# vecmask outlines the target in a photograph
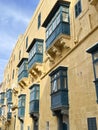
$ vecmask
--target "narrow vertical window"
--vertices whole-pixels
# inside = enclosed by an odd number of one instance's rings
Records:
[[[12,79],[14,79],[14,71],[13,69],[12,75]]]
[[[28,35],[26,38],[26,50],[28,46]]]
[[[21,57],[21,49],[19,52],[19,61]]]
[[[47,121],[46,124],[46,130],[49,130],[49,121]]]
[[[41,12],[38,16],[38,30],[41,24]]]
[[[75,8],[75,17],[78,17],[82,10],[81,4],[81,0],[80,0],[76,3]]]
[[[87,120],[88,126],[88,130],[97,130],[96,118],[94,117],[92,118],[88,118]]]

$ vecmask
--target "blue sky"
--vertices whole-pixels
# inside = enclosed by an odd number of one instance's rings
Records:
[[[39,0],[0,0],[0,81],[1,83],[3,79],[3,75],[4,69],[7,63],[9,58],[10,58],[11,52],[14,47],[19,35],[24,33],[36,8],[38,4]]]

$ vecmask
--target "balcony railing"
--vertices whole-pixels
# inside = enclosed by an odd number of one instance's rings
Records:
[[[37,63],[42,63],[43,61],[43,55],[38,53],[36,53],[32,58],[29,62],[28,60],[28,69],[31,69],[34,64]]]
[[[61,91],[57,91],[56,93],[51,94],[51,109],[54,110],[59,110],[63,108],[68,108],[68,90],[59,90]]]
[[[19,108],[18,109],[18,116],[19,118],[23,118],[25,114],[25,107],[21,107]]]
[[[23,78],[27,78],[28,76],[28,71],[27,70],[23,70],[18,76],[18,82]]]
[[[60,22],[58,25],[48,38],[47,40],[46,38],[46,50],[50,47],[54,40],[59,36],[63,34],[70,35],[70,24],[65,22]]]
[[[32,116],[33,113],[38,113],[39,111],[39,100],[34,100],[30,102],[30,108],[29,112]]]

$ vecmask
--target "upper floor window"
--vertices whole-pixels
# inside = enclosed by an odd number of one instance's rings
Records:
[[[75,17],[78,17],[82,10],[81,4],[81,0],[78,0],[78,1],[75,6]]]
[[[38,16],[38,30],[41,25],[41,12]]]
[[[59,67],[50,74],[51,78],[51,93],[54,93],[60,90],[63,90],[68,88],[67,83],[67,68],[65,67],[60,67],[62,66]]]
[[[26,50],[28,46],[28,35],[26,38]]]
[[[14,79],[14,73],[15,73],[13,69],[12,75],[12,79]]]
[[[94,117],[90,118],[87,119],[88,126],[88,130],[97,130],[96,118]]]
[[[21,58],[21,49],[19,52],[19,61]]]

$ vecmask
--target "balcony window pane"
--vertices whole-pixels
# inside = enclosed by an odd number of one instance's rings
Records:
[[[69,8],[65,7],[62,7],[62,11],[68,13],[69,13]]]
[[[57,79],[57,85],[59,91],[60,89],[60,78]]]
[[[69,22],[68,15],[67,13],[62,13],[63,21],[65,22]]]
[[[38,53],[43,53],[43,46],[42,45],[38,45]]]
[[[64,88],[67,88],[67,80],[65,76],[64,79]]]
[[[94,64],[95,68],[96,77],[98,80],[98,62],[95,62]]]
[[[94,60],[97,60],[98,58],[98,53],[97,51],[94,55]]]
[[[37,91],[36,94],[36,98],[38,101],[39,97],[39,91]]]
[[[57,90],[57,81],[55,79],[52,84],[52,92],[56,92]]]
[[[56,21],[57,20],[53,21],[53,31],[56,27]]]
[[[57,22],[57,26],[60,22],[60,14],[59,14],[56,19]]]

